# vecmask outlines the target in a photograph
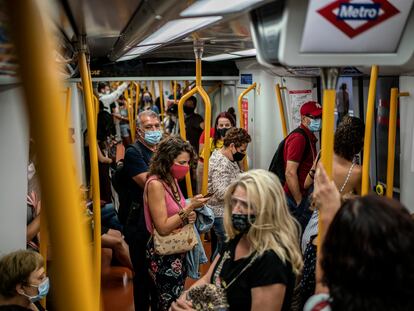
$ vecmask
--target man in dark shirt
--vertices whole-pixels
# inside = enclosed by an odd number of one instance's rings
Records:
[[[149,234],[145,226],[145,221],[143,203],[143,192],[148,173],[150,160],[162,135],[160,129],[160,121],[157,114],[151,110],[147,110],[140,113],[138,117],[137,138],[135,145],[138,149],[131,146],[126,149],[124,161],[124,168],[126,173],[129,178],[128,183],[128,191],[132,202],[125,223],[125,239],[129,245],[131,257],[135,272],[134,279],[134,301],[136,310],[148,310],[151,282],[147,267],[145,250],[149,238]]]
[[[286,180],[284,187],[289,207],[294,216],[302,202],[306,197],[306,190],[303,185],[308,174],[313,178],[315,172],[310,172],[314,161],[317,155],[316,146],[317,139],[314,133],[320,131],[321,125],[322,108],[314,101],[304,103],[300,109],[301,117],[301,121],[300,128],[304,134],[296,132],[289,135],[286,139],[284,149],[285,176]]]

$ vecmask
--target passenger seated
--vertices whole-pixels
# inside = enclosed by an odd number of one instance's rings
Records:
[[[44,310],[39,301],[48,295],[49,288],[49,280],[45,273],[43,266],[43,259],[40,254],[29,250],[20,250],[7,254],[0,259],[0,274],[1,278],[0,285],[0,311],[26,311],[24,310],[39,311]]]
[[[101,244],[101,248],[110,248],[113,252],[113,257],[117,262],[121,266],[128,268],[133,272],[133,267],[130,256],[128,244],[125,241],[120,231],[103,227],[102,229]]]
[[[299,225],[289,213],[283,189],[275,174],[262,170],[252,170],[241,175],[229,186],[225,196],[224,224],[228,238],[228,242],[222,251],[216,258],[205,275],[178,299],[172,306],[172,311],[196,309],[195,303],[188,300],[193,292],[202,285],[211,284],[224,289],[229,310],[236,310],[285,311],[290,310],[290,305],[296,278],[302,267],[302,259],[298,243]]]
[[[319,165],[315,178],[315,189],[314,196],[321,212],[321,234],[324,238],[319,261],[322,273],[317,274],[317,283],[327,287],[328,293],[319,294],[311,298],[305,306],[305,311],[321,310],[348,311],[374,310],[379,311],[391,310],[406,311],[414,309],[414,222],[407,210],[398,201],[372,195],[351,199],[341,205],[340,194],[334,182],[330,181],[322,165]],[[324,290],[318,286],[316,291],[320,293]]]

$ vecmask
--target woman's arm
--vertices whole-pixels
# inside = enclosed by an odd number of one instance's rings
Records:
[[[167,211],[167,207],[165,201],[165,190],[163,185],[159,180],[154,180],[148,184],[148,196],[147,200],[152,220],[156,230],[160,235],[164,236],[170,234],[174,230],[181,226],[183,222],[178,214],[168,217]],[[191,204],[183,210],[191,211]]]
[[[273,284],[271,285],[264,286],[252,288],[251,292],[252,298],[252,306],[251,311],[279,311],[282,309],[286,288],[285,284]]]
[[[192,288],[210,283],[211,277],[215,267],[220,257],[218,254],[210,266],[208,272],[202,277],[198,280],[187,290],[182,293],[180,297],[177,301],[172,303],[170,310],[173,311],[189,310],[193,310],[192,307],[191,302],[187,301],[186,298],[187,292]]]

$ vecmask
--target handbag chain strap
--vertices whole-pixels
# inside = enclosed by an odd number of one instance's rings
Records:
[[[248,264],[246,264],[242,270],[241,270],[227,285],[225,281],[220,281],[220,285],[226,290],[244,273],[254,262],[257,258],[259,256],[257,252],[256,251]],[[227,260],[231,258],[229,249],[228,251],[225,251],[221,259],[217,269],[214,274],[214,279],[218,278],[220,274],[224,264]]]

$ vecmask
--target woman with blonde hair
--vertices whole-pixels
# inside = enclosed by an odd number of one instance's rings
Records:
[[[226,305],[231,310],[289,311],[296,277],[302,268],[302,258],[299,247],[299,225],[289,213],[283,189],[276,175],[264,170],[252,170],[242,174],[229,186],[225,196],[224,225],[228,239],[227,243],[210,267],[209,271],[175,302],[172,306],[172,311],[200,309],[200,305],[211,302],[199,300],[196,296],[202,286],[209,287],[213,286],[218,291],[224,292],[225,300],[220,306]]]

